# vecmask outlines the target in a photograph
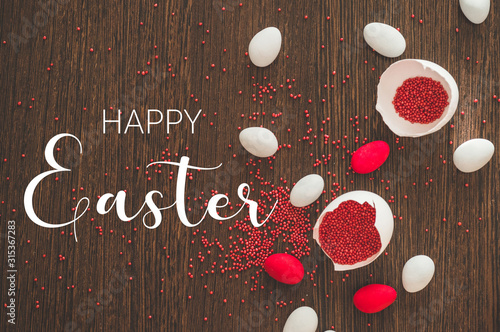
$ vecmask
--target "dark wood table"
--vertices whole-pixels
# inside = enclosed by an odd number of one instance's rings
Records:
[[[2,303],[8,304],[7,220],[16,221],[16,326],[7,323],[8,308],[2,305],[0,329],[23,331],[281,331],[290,312],[305,304],[318,311],[320,332],[333,327],[337,331],[499,331],[499,213],[496,196],[500,194],[499,153],[482,170],[469,174],[460,173],[451,162],[455,148],[470,138],[487,138],[499,147],[500,101],[500,25],[498,3],[494,2],[487,20],[481,26],[470,23],[461,12],[458,1],[241,1],[231,0],[187,1],[60,1],[56,9],[27,1],[0,1],[1,116],[0,181]],[[237,217],[220,223],[209,217],[195,229],[182,225],[174,208],[163,212],[163,221],[155,230],[144,227],[140,216],[127,223],[119,220],[114,210],[103,216],[95,211],[99,195],[127,190],[126,211],[131,216],[143,206],[145,193],[156,189],[164,194],[163,203],[175,201],[176,166],[145,167],[164,157],[175,162],[188,155],[191,165],[206,167],[224,166],[214,171],[194,172],[187,182],[188,216],[194,220],[204,212],[200,208],[213,190],[228,194],[234,206],[239,203],[237,188],[243,182],[255,189],[250,198],[258,199],[260,190],[270,191],[270,184],[289,187],[307,173],[321,174],[326,180],[326,192],[310,210],[311,225],[334,195],[359,189],[373,191],[389,201],[395,217],[395,231],[386,252],[371,265],[346,273],[336,272],[309,234],[311,255],[302,259],[308,273],[298,287],[280,285],[264,273],[255,279],[257,268],[220,273],[225,254],[215,245],[207,249],[200,237],[228,246],[229,236],[244,235],[229,229]],[[408,44],[402,57],[432,60],[447,69],[456,80],[460,91],[459,111],[441,131],[427,137],[397,139],[375,110],[378,78],[395,59],[384,58],[371,50],[363,41],[362,28],[375,20],[400,28]],[[51,169],[43,157],[47,141],[59,133],[71,133],[81,140],[83,152],[79,154],[77,141],[64,137],[57,145],[55,160],[72,171],[50,175],[35,189],[34,208],[41,219],[53,224],[70,221],[77,201],[88,196],[91,209],[76,223],[77,243],[71,226],[49,229],[38,226],[27,217],[23,203],[24,190],[35,176]],[[246,164],[252,157],[240,149],[238,138],[239,128],[262,125],[274,131],[282,147],[272,160]],[[245,52],[253,35],[267,26],[277,26],[283,34],[282,49],[276,61],[266,69],[253,66]],[[368,176],[351,173],[349,154],[366,141],[383,140],[391,145],[391,154],[380,170]],[[378,314],[363,314],[351,304],[355,290],[369,283],[384,283],[397,289],[398,297],[394,304]],[[414,295],[404,291],[400,275],[405,261],[417,254],[426,254],[434,260],[437,272],[428,287]],[[169,109],[186,110],[192,117],[201,109],[193,134],[186,116],[167,133],[166,117]],[[165,117],[147,133],[147,109],[161,110]],[[103,135],[103,109],[110,120],[122,111],[121,133],[113,123]],[[123,133],[134,108],[145,133],[135,126]],[[288,244],[279,242],[274,251],[283,252]],[[222,215],[236,211],[223,208]],[[262,180],[255,178],[257,167]]]

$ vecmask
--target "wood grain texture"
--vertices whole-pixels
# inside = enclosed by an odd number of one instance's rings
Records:
[[[491,97],[500,94],[500,8],[494,1],[486,22],[477,26],[467,21],[456,1],[334,1],[330,0],[260,1],[209,0],[161,1],[156,9],[153,1],[60,1],[57,12],[43,24],[42,8],[32,1],[0,1],[0,54],[1,92],[0,199],[1,226],[11,219],[17,222],[17,331],[281,331],[288,315],[299,305],[309,305],[318,312],[320,332],[334,326],[336,331],[499,331],[499,213],[496,196],[500,194],[499,154],[484,168],[473,174],[461,174],[452,164],[453,149],[468,139],[482,137],[499,146],[500,103]],[[258,281],[266,289],[253,291],[245,283],[254,273],[244,271],[238,279],[210,272],[213,256],[201,264],[196,256],[206,250],[171,210],[164,212],[162,224],[155,230],[145,229],[139,217],[128,223],[120,222],[114,213],[101,216],[94,211],[98,195],[127,189],[127,213],[138,211],[148,190],[161,190],[165,202],[175,201],[174,182],[168,179],[168,171],[146,174],[146,165],[167,149],[174,161],[186,154],[194,166],[213,167],[223,162],[228,168],[194,174],[187,189],[193,199],[203,190],[216,189],[236,201],[238,184],[253,181],[255,199],[262,186],[249,173],[248,154],[239,152],[238,128],[258,125],[272,129],[281,143],[292,145],[279,151],[270,169],[263,160],[260,175],[279,186],[285,178],[289,185],[312,172],[325,177],[327,192],[311,213],[312,223],[331,198],[335,183],[341,184],[339,193],[359,189],[374,191],[389,201],[394,195],[395,232],[386,254],[367,267],[346,273],[336,272],[311,239],[312,257],[306,260],[306,270],[315,271],[313,283],[308,277],[297,287],[281,286],[264,274]],[[373,53],[362,40],[363,25],[377,20],[400,28],[408,44],[402,58],[420,58],[436,62],[448,70],[457,81],[460,92],[459,110],[449,124],[436,134],[417,139],[402,138],[398,143],[375,110],[377,79],[393,61]],[[26,217],[23,206],[24,190],[31,179],[49,168],[43,157],[45,145],[55,134],[68,132],[82,139],[84,153],[79,156],[75,140],[62,140],[56,159],[73,170],[42,182],[35,195],[35,207],[40,216],[55,223],[71,219],[75,201],[87,195],[91,200],[91,210],[77,225],[78,243],[74,241],[71,227],[50,230],[39,227]],[[153,128],[149,136],[132,129],[126,134],[102,133],[102,109],[122,109],[125,124],[133,108],[145,122],[147,109],[187,109],[192,116],[201,108],[206,117],[199,119],[193,136],[186,118],[167,135],[165,122]],[[346,150],[356,150],[355,137],[389,141],[392,152],[383,168],[371,177],[351,174]],[[252,35],[268,26],[277,26],[283,34],[282,52],[269,68],[254,68],[245,54]],[[353,292],[369,283],[386,283],[398,290],[398,301],[381,313],[369,315],[357,311],[352,304]],[[415,295],[404,292],[400,275],[407,258],[424,253],[436,262],[436,275],[428,287]],[[211,238],[227,239],[229,222],[220,224],[209,218],[198,227]],[[15,52],[11,32],[21,37],[27,21],[33,22],[37,14],[40,26]],[[7,244],[1,237],[2,303],[7,302],[6,260]],[[261,103],[252,101],[260,85],[270,83],[278,90]],[[6,310],[2,305],[0,329],[14,330],[6,321]],[[329,164],[313,167],[315,159],[331,153]],[[323,143],[323,134],[343,141],[339,146]],[[188,204],[198,217],[199,203],[192,200]],[[297,141],[308,135],[312,144]],[[358,127],[349,119],[359,116]],[[275,306],[276,300],[286,302],[286,306]],[[272,118],[272,113],[284,113],[280,118]],[[270,309],[259,310],[270,301]],[[248,117],[256,111],[256,121]]]

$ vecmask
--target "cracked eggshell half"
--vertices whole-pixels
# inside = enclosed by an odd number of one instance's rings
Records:
[[[377,90],[377,100],[376,109],[382,116],[384,122],[395,134],[401,137],[418,137],[433,133],[442,128],[454,115],[458,105],[459,95],[458,87],[454,79],[449,72],[435,63],[429,61],[416,59],[406,59],[394,63],[385,70],[380,79]],[[444,111],[440,118],[429,124],[412,123],[406,120],[397,113],[392,102],[396,94],[397,88],[401,86],[405,80],[418,76],[427,77],[440,82],[447,93],[449,105],[445,107]]]
[[[346,265],[338,264],[333,261],[335,271],[345,271],[360,268],[370,264],[379,256],[383,253],[390,241],[393,233],[394,225],[393,214],[390,207],[384,199],[377,194],[367,191],[352,191],[340,196],[334,200],[323,210],[314,227],[313,232],[313,237],[321,248],[319,237],[319,228],[322,221],[327,212],[333,211],[343,202],[351,200],[358,202],[360,204],[367,202],[376,209],[375,227],[379,233],[381,240],[381,248],[377,253],[365,260],[351,265]]]

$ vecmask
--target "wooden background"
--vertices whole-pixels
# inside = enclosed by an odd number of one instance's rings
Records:
[[[334,1],[330,0],[276,1],[194,1],[138,1],[60,1],[57,12],[44,21],[41,6],[31,1],[0,1],[0,9],[0,63],[1,83],[0,207],[3,235],[7,219],[17,221],[17,331],[120,331],[281,331],[288,315],[303,303],[318,311],[320,332],[334,326],[336,331],[499,331],[499,215],[496,196],[500,194],[497,152],[489,164],[474,174],[461,174],[452,164],[452,153],[457,146],[470,138],[487,138],[499,146],[500,103],[491,96],[500,94],[500,25],[498,3],[494,2],[485,24],[472,25],[461,12],[457,1]],[[235,166],[235,171],[202,172],[188,182],[188,192],[195,193],[207,188],[226,193],[237,203],[236,189],[240,183],[254,181],[254,199],[261,187],[245,164],[250,156],[239,151],[238,128],[261,125],[275,132],[281,144],[292,145],[277,152],[271,168],[263,160],[260,175],[277,185],[291,184],[310,172],[324,175],[327,191],[311,213],[312,224],[332,196],[331,189],[339,193],[359,189],[374,191],[388,200],[396,216],[394,236],[384,255],[365,268],[345,273],[336,272],[309,237],[313,255],[305,261],[307,272],[315,271],[313,281],[307,276],[298,287],[281,286],[264,274],[258,280],[265,290],[250,291],[254,269],[232,279],[218,272],[200,277],[216,257],[200,264],[197,255],[207,250],[178,219],[176,211],[165,211],[162,224],[155,230],[145,229],[139,217],[128,223],[120,222],[114,212],[102,217],[95,212],[97,195],[127,189],[127,212],[138,211],[148,190],[163,191],[165,203],[174,201],[174,181],[168,180],[168,172],[145,174],[147,164],[168,149],[174,161],[187,154],[192,165],[212,167],[222,163]],[[362,39],[363,25],[376,20],[400,27],[408,45],[402,58],[420,58],[436,62],[448,70],[457,81],[460,92],[459,109],[449,124],[433,135],[417,139],[402,138],[398,141],[375,110],[377,79],[393,61],[373,53]],[[50,169],[43,157],[45,145],[55,134],[68,132],[80,138],[84,152],[79,156],[75,140],[61,140],[57,160],[73,171],[46,179],[35,192],[35,209],[44,220],[56,223],[70,220],[75,201],[85,196],[91,198],[91,210],[77,223],[78,243],[70,233],[73,228],[43,229],[28,219],[23,209],[23,192],[32,177]],[[201,108],[206,116],[198,120],[193,136],[186,118],[167,135],[165,123],[154,127],[148,136],[133,128],[126,134],[102,133],[102,109],[121,108],[125,124],[132,109],[136,109],[144,127],[147,109],[187,109],[192,116]],[[369,177],[349,173],[348,151],[358,148],[354,137],[388,141],[393,151],[381,170]],[[283,34],[282,51],[270,68],[254,68],[245,54],[252,35],[269,26],[277,26]],[[356,290],[369,283],[386,283],[398,290],[397,302],[382,312],[370,315],[355,310],[351,299]],[[435,277],[426,289],[414,295],[404,292],[400,275],[405,261],[417,254],[428,254],[436,264]],[[220,224],[208,218],[198,228],[212,238],[228,239],[230,221]],[[7,302],[5,236],[1,240],[2,304]],[[269,82],[277,89],[271,95],[252,101],[260,86]],[[287,305],[258,309],[276,299],[269,292],[274,290]],[[0,328],[13,330],[6,321],[6,310],[2,305]],[[323,143],[323,134],[342,141],[339,146]],[[27,37],[16,52],[12,34]],[[327,165],[313,166],[323,154],[332,156]],[[28,30],[35,18],[38,25],[37,32]],[[199,202],[189,201],[191,205],[199,216]],[[110,289],[117,290],[110,297],[99,297]],[[120,283],[118,274],[133,278]],[[357,128],[349,119],[359,116]],[[308,135],[308,142],[298,141]],[[278,119],[270,116],[282,112]]]

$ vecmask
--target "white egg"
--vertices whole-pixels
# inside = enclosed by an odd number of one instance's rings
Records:
[[[277,28],[273,27],[269,27],[262,30],[255,35],[252,39],[249,44],[248,51],[250,59],[253,64],[258,67],[265,67],[271,64],[276,58],[280,52],[282,40],[281,33]]]
[[[335,271],[344,271],[351,270],[363,267],[373,262],[376,258],[382,254],[389,243],[393,233],[394,225],[393,214],[390,207],[384,199],[378,195],[374,193],[366,191],[352,191],[338,197],[334,200],[324,209],[314,227],[313,232],[313,237],[321,247],[319,240],[319,227],[326,213],[335,210],[343,202],[350,200],[352,200],[362,204],[366,202],[375,207],[376,211],[375,227],[378,231],[381,239],[381,247],[378,252],[364,261],[359,262],[352,265],[346,265],[338,264],[333,262]]]
[[[461,171],[465,173],[469,173],[474,172],[480,169],[488,163],[491,159],[494,153],[495,148],[492,142],[488,140],[484,139],[472,139],[465,142],[458,147],[455,151],[453,156],[453,160],[456,167]]]
[[[293,188],[290,194],[290,201],[293,206],[300,207],[304,207],[309,205],[316,201],[322,193],[324,188],[324,182],[323,178],[319,175],[315,174],[311,174],[304,177],[297,182]]]
[[[315,332],[317,328],[318,324],[318,317],[314,309],[308,306],[304,306],[296,309],[291,313],[286,322],[283,329],[283,332]]]
[[[403,269],[402,276],[403,286],[407,292],[412,293],[418,292],[427,286],[432,279],[435,271],[435,266],[433,260],[429,257],[425,255],[419,255],[413,257],[406,262]]]
[[[398,30],[391,26],[383,23],[374,22],[368,24],[364,27],[363,34],[366,43],[378,53],[386,57],[392,58],[401,56],[404,52],[406,48],[406,42],[404,37]]]
[[[430,61],[414,59],[405,59],[394,63],[385,70],[380,79],[377,90],[377,100],[376,109],[382,116],[383,120],[390,129],[397,135],[401,137],[420,137],[437,131],[443,127],[453,116],[456,112],[459,98],[459,92],[458,87],[454,79],[449,72],[440,66]],[[448,104],[440,118],[429,124],[412,123],[399,115],[396,111],[393,102],[398,87],[402,85],[405,80],[418,76],[427,77],[440,82],[448,95]]]
[[[250,127],[241,131],[239,136],[240,142],[245,149],[250,153],[260,158],[264,158],[272,156],[277,151],[278,147],[278,142],[276,136],[269,130],[265,128],[257,127]]]
[[[459,2],[462,11],[469,21],[475,24],[480,24],[485,21],[489,13],[490,9],[490,0],[460,0]]]

